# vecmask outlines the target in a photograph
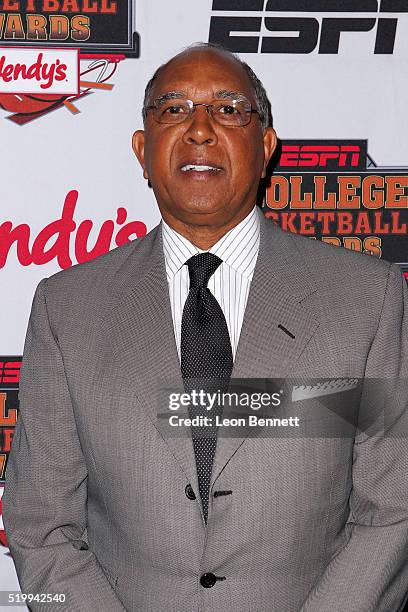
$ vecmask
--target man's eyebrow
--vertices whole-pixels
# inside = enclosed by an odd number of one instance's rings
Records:
[[[215,93],[215,99],[233,99],[239,101],[249,101],[247,96],[241,92],[229,90],[220,90]],[[159,95],[152,103],[156,105],[160,105],[168,100],[177,99],[182,99],[187,97],[187,93],[184,91],[170,91]]]
[[[186,92],[180,91],[170,91],[162,94],[156,98],[155,98],[154,102],[158,104],[160,104],[168,100],[175,99],[181,99],[186,97]]]
[[[219,90],[221,91],[216,92],[215,97],[218,99],[230,99],[230,98],[234,99],[238,101],[248,101],[248,96],[247,96],[241,92],[224,90]]]

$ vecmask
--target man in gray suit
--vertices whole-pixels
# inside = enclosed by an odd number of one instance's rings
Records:
[[[402,609],[407,588],[408,500],[407,400],[400,383],[407,375],[408,331],[408,291],[396,265],[283,232],[254,207],[259,182],[276,145],[265,92],[253,72],[230,53],[203,45],[187,50],[159,69],[147,87],[144,108],[145,131],[137,131],[132,142],[145,176],[152,185],[164,221],[144,238],[41,281],[35,294],[25,346],[20,394],[20,412],[9,461],[3,505],[5,528],[23,592],[65,594],[65,603],[31,603],[32,610],[179,612],[394,612]],[[165,383],[180,388],[192,377],[220,379],[294,377],[385,379],[390,383],[384,405],[386,428],[369,431],[357,427],[354,436],[275,436],[203,437],[170,435],[158,424],[156,394]]]

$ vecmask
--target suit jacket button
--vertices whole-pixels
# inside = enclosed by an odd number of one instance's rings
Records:
[[[192,487],[191,484],[188,484],[185,488],[185,493],[188,499],[191,500],[196,500],[196,496]]]
[[[214,586],[216,582],[216,576],[212,573],[206,573],[201,576],[200,580],[200,584],[204,587],[206,588],[210,588]]]

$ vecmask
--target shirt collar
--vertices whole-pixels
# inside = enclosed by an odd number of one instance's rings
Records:
[[[210,248],[209,252],[221,258],[223,262],[248,279],[252,279],[253,274],[259,249],[260,231],[260,213],[255,205],[250,213],[238,224],[223,236]],[[189,258],[199,253],[204,252],[194,245],[186,238],[177,232],[162,219],[163,249],[165,260],[167,278],[169,283]]]

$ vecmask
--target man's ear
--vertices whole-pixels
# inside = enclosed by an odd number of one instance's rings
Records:
[[[273,154],[276,148],[277,144],[277,136],[275,131],[272,127],[268,127],[264,129],[263,139],[264,149],[264,163],[261,176],[263,179],[266,175],[266,169]]]
[[[132,143],[132,147],[135,154],[143,170],[143,175],[145,179],[149,179],[148,172],[145,165],[145,157],[144,153],[145,145],[145,134],[143,130],[138,130],[133,134]]]

